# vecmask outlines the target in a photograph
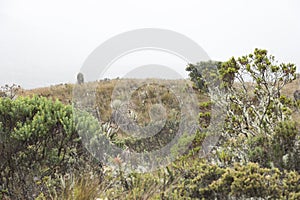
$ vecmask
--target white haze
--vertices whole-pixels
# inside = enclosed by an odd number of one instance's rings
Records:
[[[70,83],[75,82],[76,75],[87,57],[95,48],[108,39],[122,32],[142,28],[158,28],[169,29],[183,34],[195,41],[204,49],[213,60],[226,60],[233,56],[239,56],[252,52],[256,47],[268,49],[279,60],[285,62],[292,62],[300,66],[300,37],[300,22],[299,1],[295,0],[286,1],[274,0],[254,0],[250,1],[240,0],[212,1],[191,0],[187,1],[161,0],[144,1],[138,0],[116,1],[118,0],[102,1],[97,0],[89,1],[78,1],[70,0],[62,1],[54,0],[50,1],[26,0],[0,0],[0,85],[16,83],[25,88],[33,88],[62,83]],[[158,59],[165,55],[154,57],[155,63],[151,63],[142,56],[137,56],[117,64],[124,69],[128,69],[132,66],[152,64],[165,64]],[[175,58],[167,61],[166,65],[171,65],[180,73],[185,69],[184,63]],[[122,74],[114,73],[112,69],[108,77],[122,76]]]

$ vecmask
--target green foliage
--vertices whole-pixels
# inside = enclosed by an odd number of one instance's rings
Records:
[[[0,186],[2,190],[7,190],[10,196],[14,198],[19,198],[20,196],[29,197],[45,189],[45,184],[36,185],[36,180],[41,180],[45,177],[56,174],[75,173],[76,169],[83,169],[91,161],[81,144],[73,122],[72,107],[64,105],[58,101],[54,102],[45,98],[35,97],[31,98],[18,97],[15,101],[5,97],[0,99],[0,155]]]
[[[245,165],[236,164],[232,167],[225,168],[219,168],[218,166],[196,160],[185,164],[175,168],[181,173],[175,175],[176,177],[180,177],[180,181],[175,184],[174,189],[182,195],[181,198],[204,199],[230,199],[234,198],[238,199],[255,198],[278,199],[288,199],[292,197],[299,197],[300,193],[300,177],[298,173],[294,172],[281,172],[275,168],[274,169],[262,168],[257,164],[253,163],[249,163]]]
[[[196,64],[189,64],[185,70],[189,72],[189,76],[194,83],[194,87],[198,89],[203,92],[208,92],[210,87],[220,84],[219,75],[217,69],[219,69],[221,62],[213,61],[209,60],[211,61],[203,62],[203,61]]]

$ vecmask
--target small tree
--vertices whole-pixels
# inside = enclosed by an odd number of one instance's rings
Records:
[[[206,62],[204,61],[200,62],[196,64],[189,64],[186,69],[189,73],[189,75],[191,79],[194,83],[194,87],[198,89],[203,92],[208,92],[211,86],[219,83],[217,69],[219,69],[221,64],[221,62],[215,61],[211,61],[211,60]]]
[[[288,154],[296,148],[296,144],[295,125],[289,126],[283,131],[279,131],[281,125],[290,123],[291,119],[291,113],[289,107],[291,100],[280,94],[284,86],[296,78],[296,66],[293,64],[278,63],[273,55],[268,55],[267,50],[255,49],[254,53],[237,58],[232,57],[229,61],[220,63],[211,61],[194,65],[189,65],[187,69],[190,73],[191,79],[199,86],[203,86],[209,89],[213,104],[217,104],[216,107],[225,109],[225,119],[221,133],[221,137],[220,144],[217,150],[218,160],[225,165],[235,161],[251,161],[258,162],[266,166],[274,164],[280,167],[285,166],[283,163]],[[277,149],[289,147],[289,150]],[[286,138],[286,135],[292,135],[293,137]],[[278,133],[284,132],[283,135]],[[279,145],[284,143],[286,145]]]
[[[228,61],[223,63],[220,70],[220,75],[223,81],[223,85],[228,91],[226,100],[231,103],[228,112],[229,115],[236,116],[239,112],[243,119],[236,119],[237,124],[236,128],[247,136],[256,134],[260,132],[273,132],[276,124],[280,121],[283,121],[290,116],[285,112],[287,109],[282,101],[280,93],[281,89],[288,83],[295,79],[296,68],[294,64],[277,64],[273,55],[268,56],[266,50],[255,49],[254,54],[250,54],[239,58],[238,59],[232,58]],[[233,81],[237,81],[234,84]]]
[[[227,113],[224,129],[222,136],[228,139],[231,149],[229,155],[233,160],[256,161],[266,165],[273,164],[274,160],[279,159],[273,151],[271,143],[275,143],[273,139],[276,132],[278,132],[278,124],[291,120],[291,112],[287,105],[289,101],[286,97],[282,96],[280,92],[285,85],[296,78],[296,66],[290,63],[286,64],[283,63],[279,64],[272,55],[268,55],[266,50],[255,49],[254,53],[237,58],[231,58],[229,61],[222,63],[219,71],[222,82],[222,86],[227,92],[223,102],[218,102],[226,107]],[[294,128],[289,129],[294,133]],[[284,155],[281,155],[280,158],[281,160]],[[282,138],[278,139],[279,143]]]

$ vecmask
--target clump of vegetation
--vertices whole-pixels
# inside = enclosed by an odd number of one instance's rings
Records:
[[[101,171],[96,161],[86,151],[81,143],[74,124],[71,106],[65,106],[60,102],[34,96],[33,98],[24,97],[20,97],[15,100],[8,98],[0,98],[0,183],[1,191],[5,191],[12,198],[19,198],[24,197],[31,198],[36,196],[41,192],[47,191],[43,180],[52,178],[56,175],[79,174],[88,169],[96,167]],[[57,187],[58,193],[61,188],[54,183],[53,187]]]

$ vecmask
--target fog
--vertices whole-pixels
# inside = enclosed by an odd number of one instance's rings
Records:
[[[0,0],[0,85],[16,83],[25,88],[31,88],[47,86],[62,83],[73,83],[85,60],[92,51],[108,39],[123,32],[142,28],[155,28],[168,29],[183,34],[196,42],[204,49],[211,59],[223,61],[228,59],[232,56],[240,56],[251,52],[257,47],[266,49],[280,61],[294,63],[300,67],[300,37],[300,15],[298,11],[300,3],[296,0],[284,1],[272,0],[237,1],[232,0],[222,1],[201,1],[197,0],[183,1],[166,0],[162,1],[155,0],[149,1],[132,0],[124,1],[60,1],[56,0],[48,1],[29,0],[25,1],[17,0]],[[133,66],[145,66],[151,64],[162,65],[171,67],[184,77],[185,62],[162,55],[153,54],[149,55],[144,51],[144,55],[127,57],[121,60],[106,75],[111,78],[128,74]]]

